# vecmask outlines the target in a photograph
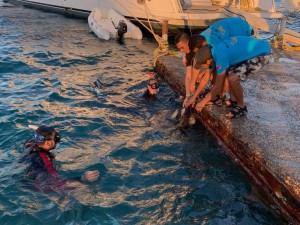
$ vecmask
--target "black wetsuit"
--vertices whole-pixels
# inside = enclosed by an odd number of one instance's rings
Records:
[[[143,95],[144,98],[148,100],[152,100],[156,98],[156,94],[151,94],[149,90],[147,89]]]
[[[54,155],[48,151],[45,151],[41,148],[37,146],[34,142],[30,141],[25,143],[25,147],[29,149],[28,150],[26,154],[19,160],[19,163],[22,163],[29,164],[27,177],[31,179],[37,179],[50,175],[54,176],[58,176],[58,174],[53,164]]]
[[[63,179],[57,172],[53,163],[54,155],[48,151],[46,151],[39,147],[33,141],[29,141],[25,143],[25,147],[28,149],[24,156],[17,162],[28,165],[27,169],[26,180],[29,181],[31,180],[34,187],[40,190],[48,192],[57,191],[66,184],[66,180]],[[81,179],[79,178],[73,180],[77,180]]]

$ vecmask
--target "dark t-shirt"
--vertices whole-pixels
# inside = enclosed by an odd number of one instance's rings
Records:
[[[196,54],[192,51],[190,51],[190,52],[186,54],[186,67],[192,66],[192,62],[195,55]]]

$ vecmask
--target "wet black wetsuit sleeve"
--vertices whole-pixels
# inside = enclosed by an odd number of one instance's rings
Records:
[[[17,163],[28,164],[27,173],[27,177],[30,179],[38,180],[43,179],[41,180],[51,179],[53,183],[62,184],[66,181],[62,177],[57,174],[51,175],[44,162],[40,155],[38,150],[36,151],[33,149],[37,146],[31,146],[24,155],[24,156],[19,159]],[[49,158],[49,164],[50,162],[54,168],[53,161],[55,157],[54,155],[48,152],[47,153],[47,154]],[[79,181],[81,180],[81,176],[75,176],[70,178],[67,180],[75,181]]]

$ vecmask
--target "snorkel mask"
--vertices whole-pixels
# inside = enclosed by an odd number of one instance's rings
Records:
[[[158,93],[159,89],[159,84],[157,80],[153,74],[152,73],[148,73],[148,75],[150,78],[150,79],[147,85],[148,90],[150,93],[150,94],[154,95]]]
[[[53,138],[53,133],[46,136],[46,137],[40,134],[37,130],[35,131],[34,132],[34,138],[35,142],[40,143],[42,143],[48,140],[52,140],[53,139],[55,143],[56,144],[60,142],[61,138],[60,134],[53,128],[54,136]]]
[[[148,84],[148,86],[149,86],[153,89],[158,89],[159,88],[159,84],[156,80],[157,79],[151,79]],[[150,82],[151,80],[155,80],[157,82],[151,84]]]

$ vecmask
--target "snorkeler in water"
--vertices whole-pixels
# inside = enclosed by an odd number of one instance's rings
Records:
[[[72,180],[67,181],[62,178],[58,173],[55,167],[53,161],[55,156],[50,151],[56,148],[57,144],[61,141],[61,137],[58,131],[52,127],[44,126],[39,126],[34,132],[34,139],[25,142],[25,147],[28,149],[24,156],[17,162],[21,163],[26,164],[28,169],[27,178],[38,181],[39,183],[47,186],[46,189],[49,189],[49,186],[53,186],[57,187],[70,184],[75,181],[86,181],[91,182],[96,181],[99,177],[99,171],[95,170],[86,172],[81,176]]]
[[[157,94],[158,94],[159,90],[159,85],[158,81],[152,73],[148,73],[148,75],[150,78],[150,79],[147,85],[147,89],[143,95],[143,97],[149,100],[154,99],[155,99]]]

